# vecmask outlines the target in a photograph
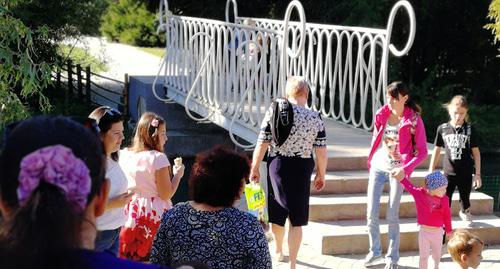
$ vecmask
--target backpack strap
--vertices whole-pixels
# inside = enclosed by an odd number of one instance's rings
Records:
[[[294,115],[293,114],[293,108],[291,103],[287,99],[283,98],[277,98],[273,101],[272,105],[271,129],[273,140],[277,146],[281,146],[285,142],[288,137],[290,133],[292,128]]]
[[[415,136],[416,128],[418,120],[420,113],[415,111],[412,113],[411,124],[412,122],[410,130],[412,139],[413,153],[415,157],[418,153],[418,151],[416,147]]]

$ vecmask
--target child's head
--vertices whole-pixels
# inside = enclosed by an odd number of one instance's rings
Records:
[[[124,137],[123,133],[124,129],[123,124],[123,117],[121,113],[117,110],[108,106],[102,106],[95,109],[89,116],[89,118],[93,119],[97,122],[103,142],[106,154],[116,161],[118,160],[118,156],[117,152],[120,148]]]
[[[445,104],[445,108],[447,109],[452,123],[460,125],[464,123],[463,122],[467,120],[468,104],[468,103],[465,97],[461,95],[457,95],[453,97],[449,103]]]
[[[285,88],[286,90],[286,94],[288,98],[292,98],[303,97],[307,98],[308,96],[309,91],[309,87],[307,82],[305,78],[300,76],[292,76],[287,79],[287,80]]]
[[[145,112],[141,117],[137,125],[135,135],[133,140],[133,144],[132,149],[137,152],[148,150],[154,150],[162,152],[164,151],[164,145],[167,140],[166,129],[166,124],[164,119],[158,115],[154,113],[150,112]]]
[[[425,177],[426,187],[428,190],[430,195],[439,197],[443,197],[446,193],[446,189],[448,184],[448,180],[447,179],[441,172],[437,171],[436,171],[429,174]]]
[[[409,93],[409,89],[403,82],[399,81],[395,81],[388,85],[386,89],[387,94],[386,95],[386,100],[388,105],[391,110],[398,109],[403,109],[405,106],[410,108],[416,112],[421,112],[421,108],[410,97]]]
[[[477,268],[481,262],[482,258],[481,254],[483,249],[484,244],[481,239],[467,230],[463,229],[456,229],[453,234],[447,245],[448,251],[451,257],[455,262],[467,267]]]

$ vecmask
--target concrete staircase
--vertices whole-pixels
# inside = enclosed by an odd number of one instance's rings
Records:
[[[311,190],[309,225],[305,227],[304,236],[307,237],[306,241],[316,244],[315,248],[320,249],[323,255],[364,254],[368,252],[369,245],[366,224],[366,217],[368,174],[366,163],[371,134],[336,122],[327,120],[328,147],[329,157],[325,188],[317,193],[311,185]],[[489,244],[500,244],[500,218],[493,215],[493,198],[479,192],[472,192],[471,197],[471,211],[474,217],[474,225],[471,229]],[[416,210],[412,196],[405,191],[401,199],[400,214],[400,251],[413,251],[418,250],[418,227],[416,223]],[[387,225],[385,218],[388,193],[383,193],[381,200],[380,216],[381,220],[381,241],[384,252],[387,247]],[[423,185],[431,154],[412,175],[411,182],[418,187]],[[452,211],[453,221],[452,228],[465,228],[465,224],[458,218],[458,212],[460,208],[458,191],[453,195]],[[429,145],[429,154],[433,146]]]

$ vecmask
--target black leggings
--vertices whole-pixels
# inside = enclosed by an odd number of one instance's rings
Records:
[[[450,208],[452,203],[452,196],[457,186],[459,191],[462,210],[467,210],[470,206],[470,195],[472,188],[472,173],[462,173],[466,176],[460,175],[451,176],[453,175],[447,175],[448,180],[448,184],[446,194],[449,198]]]

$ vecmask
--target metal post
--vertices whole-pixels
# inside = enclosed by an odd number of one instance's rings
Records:
[[[87,103],[90,104],[91,102],[91,75],[90,66],[88,66],[85,68],[86,76],[86,82],[85,86],[86,98]]]
[[[69,60],[67,62],[68,83],[68,91],[71,95],[73,92],[73,73],[72,66],[73,68],[72,62],[73,61]]]
[[[124,82],[123,100],[124,108],[124,113],[125,117],[129,117],[129,77],[128,73],[125,73]]]
[[[83,96],[83,91],[82,74],[82,69],[80,64],[78,64],[76,65],[77,77],[77,87],[78,97],[80,101],[82,100]]]

